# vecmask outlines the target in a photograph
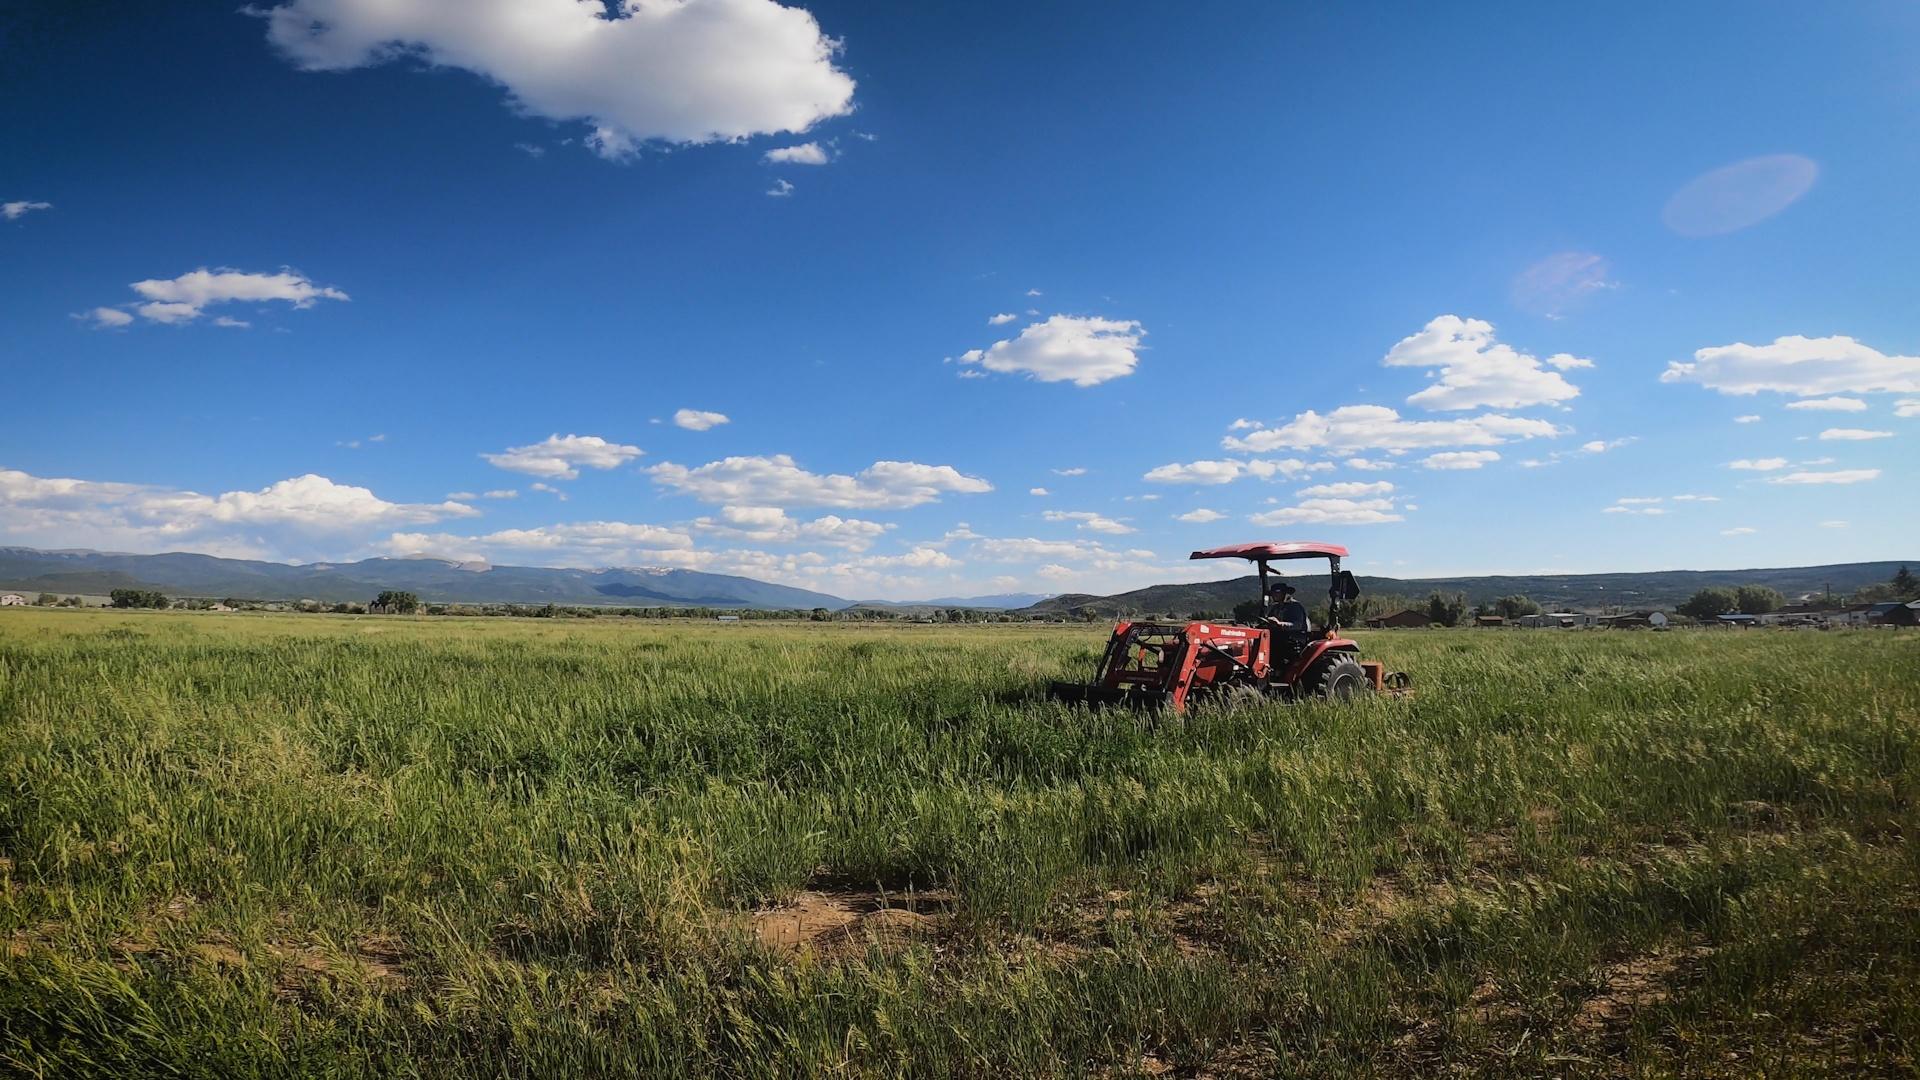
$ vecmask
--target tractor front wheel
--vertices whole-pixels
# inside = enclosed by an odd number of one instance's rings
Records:
[[[1315,688],[1316,694],[1325,699],[1335,701],[1346,701],[1369,694],[1371,687],[1365,671],[1359,662],[1349,655],[1342,655],[1331,660],[1321,668]]]

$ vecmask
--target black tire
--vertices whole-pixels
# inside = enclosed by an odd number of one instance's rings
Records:
[[[1320,667],[1318,677],[1314,684],[1314,694],[1324,699],[1334,701],[1347,701],[1370,694],[1371,687],[1364,669],[1358,661],[1349,655],[1341,655],[1330,660]]]

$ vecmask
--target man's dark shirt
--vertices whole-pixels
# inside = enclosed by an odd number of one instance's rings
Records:
[[[1284,623],[1290,624],[1286,628],[1287,632],[1296,635],[1306,635],[1311,629],[1307,610],[1302,603],[1294,599],[1286,599],[1272,613],[1272,617]]]

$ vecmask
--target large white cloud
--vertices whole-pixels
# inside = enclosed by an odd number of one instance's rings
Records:
[[[858,551],[866,549],[893,526],[866,520],[827,515],[808,521],[802,521],[788,516],[783,509],[777,507],[723,506],[718,517],[695,518],[694,527],[713,534],[750,540],[759,543],[783,543],[816,542]]]
[[[1770,345],[1733,344],[1696,350],[1692,362],[1672,361],[1660,379],[1667,383],[1691,382],[1730,395],[1752,395],[1765,391],[1805,398],[1844,393],[1920,393],[1920,356],[1888,355],[1847,336],[1812,338],[1796,335],[1778,338]]]
[[[1390,498],[1353,499],[1349,498],[1307,498],[1294,505],[1252,515],[1248,520],[1254,524],[1264,526],[1295,525],[1359,525],[1391,523],[1405,520],[1397,510],[1395,501]]]
[[[1026,327],[1017,338],[999,341],[987,348],[967,351],[958,360],[963,364],[977,364],[993,372],[1024,373],[1042,382],[1070,381],[1077,386],[1086,387],[1131,374],[1137,365],[1140,340],[1146,333],[1137,321],[1058,315]]]
[[[648,470],[658,484],[715,504],[774,507],[816,506],[864,509],[904,509],[936,501],[943,493],[973,494],[991,491],[993,486],[983,479],[963,474],[950,466],[881,460],[854,475],[812,473],[798,465],[790,455],[729,457],[692,468],[674,463],[663,463]]]
[[[17,200],[0,203],[0,217],[8,221],[15,221],[31,212],[52,209],[51,202],[28,200]]]
[[[1334,468],[1333,463],[1321,462],[1312,463],[1293,458],[1285,459],[1203,460],[1186,463],[1172,463],[1156,467],[1142,475],[1147,482],[1171,484],[1212,485],[1226,484],[1246,475],[1268,480],[1276,476],[1287,479],[1314,472],[1328,471]]]
[[[349,295],[337,288],[316,284],[298,271],[284,269],[276,273],[255,273],[226,268],[200,268],[170,279],[149,279],[132,283],[131,287],[142,300],[127,306],[151,322],[174,325],[196,321],[208,307],[221,304],[284,302],[299,310],[311,307],[321,300],[348,301]],[[133,320],[126,313],[112,307],[98,307],[83,316],[104,327],[124,326]],[[222,316],[217,322],[221,326],[246,327],[247,322]]]
[[[1389,495],[1395,491],[1395,485],[1389,481],[1366,482],[1348,481],[1309,486],[1299,490],[1298,494],[1304,497],[1356,498]]]
[[[1431,454],[1421,460],[1421,466],[1431,470],[1477,470],[1501,458],[1497,451],[1483,450],[1480,451],[1453,451]]]
[[[1393,450],[1499,445],[1513,440],[1557,436],[1562,432],[1549,421],[1493,413],[1448,420],[1405,420],[1392,408],[1375,405],[1342,406],[1323,416],[1312,409],[1299,414],[1290,422],[1277,427],[1250,427],[1245,435],[1227,435],[1221,444],[1227,449],[1248,452],[1264,452],[1285,448],[1305,450],[1324,449],[1336,451]]]
[[[537,550],[544,549],[614,549],[664,550],[687,549],[693,546],[692,538],[682,531],[658,525],[612,521],[584,521],[521,529],[501,530],[473,538],[477,543],[500,548]]]
[[[272,558],[294,551],[307,552],[319,537],[337,536],[372,527],[414,525],[478,514],[472,507],[453,500],[436,503],[397,503],[377,497],[371,490],[312,474],[282,480],[259,490],[237,490],[216,495],[148,485],[35,476],[18,470],[0,470],[0,529],[12,542],[40,546],[111,547],[133,550],[156,550],[189,546],[200,551]]]
[[[612,442],[598,436],[560,435],[556,433],[541,442],[480,455],[498,468],[535,476],[562,479],[576,479],[581,467],[603,470],[614,468],[644,453],[640,448]]]
[[[1421,331],[1398,342],[1382,360],[1386,366],[1437,369],[1440,377],[1433,385],[1408,397],[1408,402],[1431,410],[1460,410],[1486,407],[1517,408],[1553,404],[1576,397],[1580,391],[1555,369],[1590,367],[1592,361],[1560,353],[1542,360],[1494,340],[1494,327],[1486,321],[1444,314],[1430,321]]]
[[[690,143],[735,140],[763,133],[798,132],[851,110],[855,82],[832,63],[837,47],[807,11],[766,0],[623,0],[618,18],[608,18],[600,0],[289,0],[264,11],[270,41],[286,58],[306,71],[334,71],[375,65],[408,56],[473,72],[503,87],[518,111],[556,121],[584,120],[593,128],[587,142],[606,157],[623,157],[649,142]]]
[[[1865,411],[1868,407],[1866,402],[1858,398],[1839,396],[1831,396],[1822,398],[1812,398],[1787,403],[1785,408],[1795,410],[1854,412]]]

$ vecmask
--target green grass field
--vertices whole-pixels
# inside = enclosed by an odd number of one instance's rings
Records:
[[[1416,678],[1414,698],[1155,718],[1071,710],[1038,700],[1044,681],[1090,671],[1103,629],[708,625],[7,611],[0,631],[0,1071],[29,1076],[976,1076],[1891,1073],[1920,1069],[1920,633],[1372,632],[1362,647]]]

